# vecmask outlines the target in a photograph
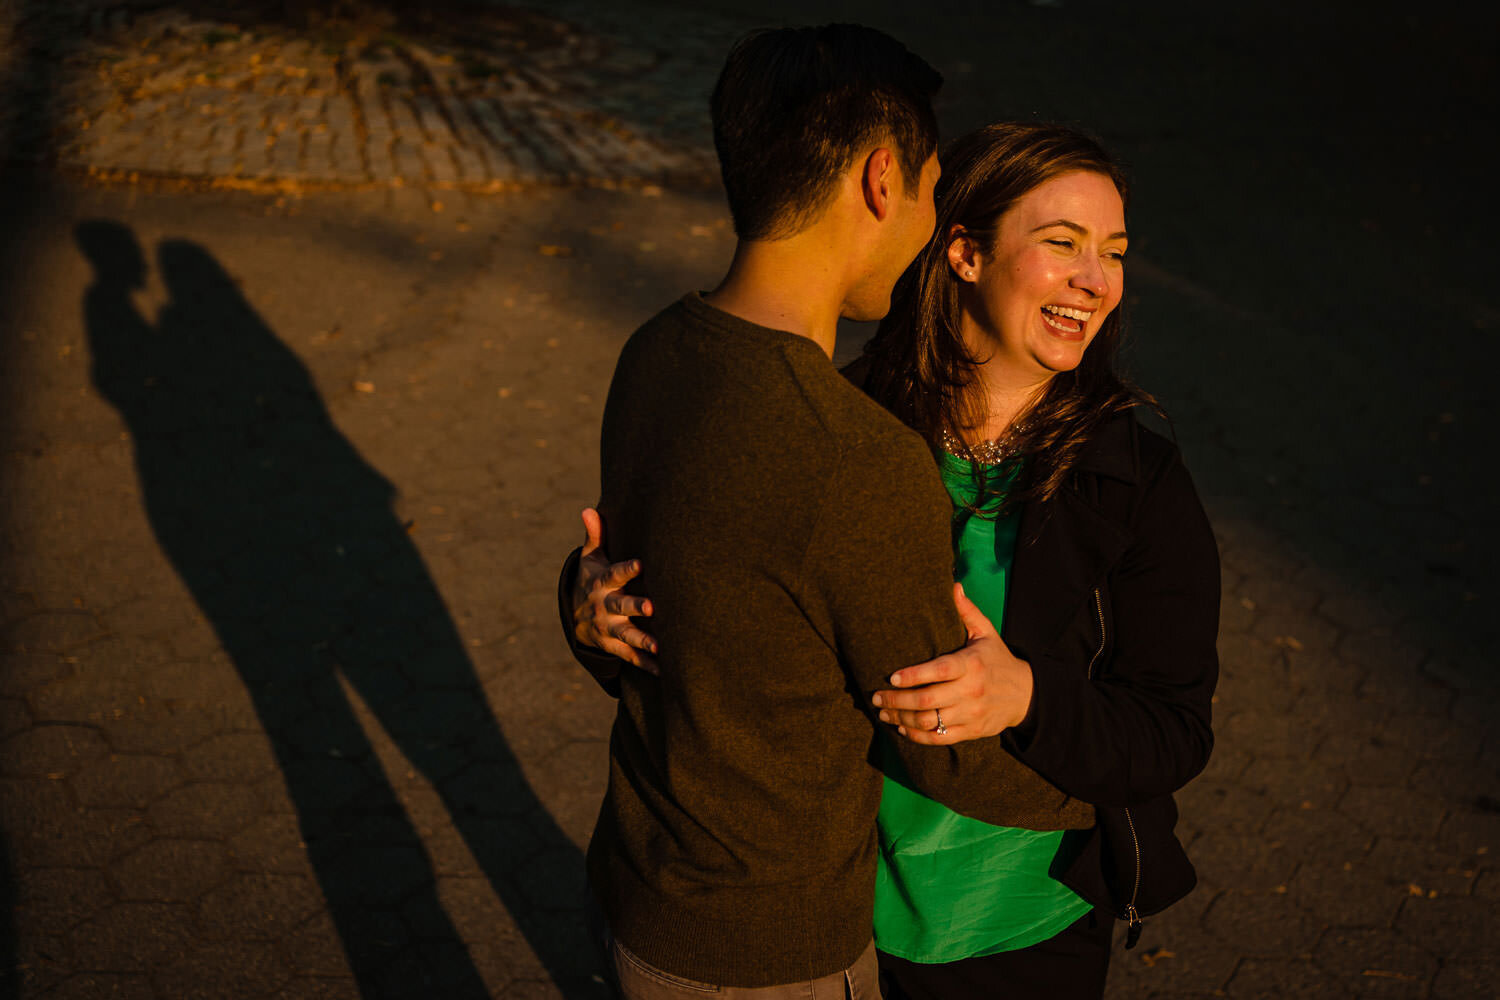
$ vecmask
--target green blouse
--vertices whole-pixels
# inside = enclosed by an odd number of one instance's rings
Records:
[[[1088,911],[1090,905],[1047,873],[1062,840],[1063,831],[1037,831],[995,826],[957,814],[909,787],[896,754],[883,738],[881,748],[886,777],[878,819],[879,847],[874,919],[874,939],[878,949],[914,962],[939,963],[1024,948],[1052,937]],[[997,519],[960,513],[955,524],[955,574],[968,596],[999,630],[1002,625],[1007,583],[1019,524],[1015,511]],[[957,507],[973,502],[977,489],[969,464],[946,453],[941,458],[942,479]],[[1002,482],[989,484],[992,491],[1013,481],[1015,469]]]

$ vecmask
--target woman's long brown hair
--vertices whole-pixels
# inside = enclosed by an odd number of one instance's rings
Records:
[[[864,350],[870,365],[865,390],[940,452],[944,436],[962,442],[967,431],[985,425],[987,400],[976,389],[979,361],[964,345],[960,324],[959,281],[949,265],[948,248],[956,225],[986,253],[992,253],[1000,219],[1019,198],[1053,177],[1078,170],[1109,176],[1126,203],[1129,194],[1123,171],[1095,140],[1071,128],[1052,124],[996,123],[957,138],[942,155],[943,172],[936,189],[937,219],[934,237],[896,284],[890,312]],[[1160,412],[1154,399],[1115,372],[1116,355],[1124,328],[1119,306],[1104,320],[1076,370],[1055,374],[1041,394],[1014,421],[1006,443],[1021,462],[1021,473],[998,505],[987,489],[989,482],[1007,480],[1010,469],[986,469],[966,446],[962,455],[972,463],[980,490],[971,510],[993,517],[1026,502],[1050,500],[1061,489],[1092,436],[1114,416],[1142,403]]]

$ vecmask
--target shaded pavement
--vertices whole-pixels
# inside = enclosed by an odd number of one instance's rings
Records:
[[[144,284],[146,263],[128,228],[114,222],[86,221],[77,228],[79,246],[96,271],[83,306],[95,385],[126,422],[150,525],[165,554],[203,612],[251,696],[296,810],[300,837],[362,995],[484,995],[484,986],[436,894],[433,869],[416,829],[379,765],[351,702],[360,698],[396,747],[435,790],[479,868],[511,912],[524,910],[512,866],[518,858],[543,855],[564,870],[580,866],[583,858],[541,809],[490,712],[472,663],[412,540],[392,509],[394,488],[362,459],[333,425],[302,363],[268,330],[215,259],[196,243],[166,240],[158,248],[158,267],[168,298],[152,326],[136,311],[129,294]],[[546,930],[522,921],[520,930],[554,979],[566,979],[567,956],[587,949],[582,932],[548,941]],[[184,803],[215,813],[226,832],[256,808],[243,793],[225,787],[195,789]],[[165,841],[153,853],[153,860],[217,874],[218,851],[204,842]],[[528,832],[504,821],[530,813],[538,820]],[[405,920],[420,941],[415,952],[405,943]]]
[[[610,708],[554,636],[552,574],[596,488],[597,422],[615,351],[637,321],[722,270],[733,242],[718,194],[664,174],[606,188],[560,171],[514,190],[440,182],[336,185],[305,197],[85,183],[52,167],[6,175],[0,254],[0,823],[15,896],[7,942],[21,996],[602,996],[582,930],[580,858],[602,790]],[[634,77],[637,120],[706,92],[717,58],[656,58],[678,31],[704,51],[760,17],[861,18],[894,31],[946,72],[945,130],[1033,111],[1094,125],[1135,167],[1129,302],[1139,377],[1165,401],[1221,541],[1225,584],[1215,759],[1182,796],[1182,827],[1202,883],[1184,902],[1149,921],[1138,950],[1116,953],[1110,996],[1490,996],[1500,982],[1490,945],[1500,930],[1500,766],[1494,662],[1491,383],[1497,314],[1487,293],[1494,137],[1473,128],[1494,108],[1493,23],[1440,22],[1402,13],[1235,9],[1206,26],[1192,4],[1125,12],[1097,3],[971,5],[947,20],[903,7],[654,6],[648,19],[573,1],[545,11],[598,48],[682,74]],[[701,119],[658,141],[701,159]]]

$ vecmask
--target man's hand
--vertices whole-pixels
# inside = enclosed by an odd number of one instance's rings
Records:
[[[959,650],[896,672],[890,679],[896,690],[879,691],[871,697],[882,721],[896,724],[901,735],[918,744],[944,745],[991,736],[1020,723],[1029,711],[1033,685],[1030,664],[1015,657],[984,614],[965,595],[961,584],[954,584],[954,602],[968,633],[968,642]],[[946,732],[936,732],[940,723]]]
[[[611,654],[653,674],[659,672],[654,656],[658,649],[654,638],[633,623],[631,618],[651,616],[653,610],[649,599],[623,593],[621,589],[642,570],[640,560],[610,563],[602,548],[602,522],[596,509],[586,508],[582,513],[586,535],[573,588],[573,610],[574,634],[579,642]]]

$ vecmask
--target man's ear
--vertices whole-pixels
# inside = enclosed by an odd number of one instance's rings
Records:
[[[890,211],[893,199],[898,196],[896,173],[898,169],[895,158],[889,148],[879,147],[872,151],[864,162],[861,180],[864,199],[867,207],[877,220],[884,221]]]
[[[948,231],[947,257],[950,268],[961,281],[974,282],[981,266],[979,250],[976,241],[970,237],[961,225],[955,223]]]

